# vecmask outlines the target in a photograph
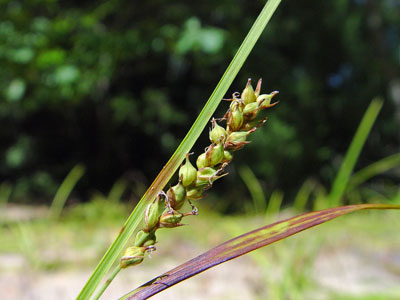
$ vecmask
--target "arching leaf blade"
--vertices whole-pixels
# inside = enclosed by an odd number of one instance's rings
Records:
[[[182,281],[194,276],[215,266],[235,258],[293,235],[310,228],[326,222],[343,215],[360,210],[371,209],[400,209],[400,205],[382,204],[361,204],[344,206],[306,213],[301,215],[297,216],[262,227],[234,238],[167,272],[155,278],[138,288],[120,298],[120,300],[141,300],[146,299]]]

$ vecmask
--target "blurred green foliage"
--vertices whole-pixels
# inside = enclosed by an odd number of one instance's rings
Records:
[[[66,175],[76,163],[81,162],[87,167],[87,172],[76,188],[83,200],[92,189],[107,192],[115,180],[123,175],[146,184],[152,180],[175,149],[209,96],[265,1],[205,1],[189,4],[185,1],[102,1],[2,0],[0,15],[0,153],[0,181],[6,180],[14,186],[12,200],[39,198],[49,201]],[[386,99],[381,115],[364,149],[356,170],[399,150],[400,91],[400,5],[399,1],[347,0],[282,1],[283,2],[232,87],[232,92],[242,89],[248,77],[263,77],[264,92],[279,90],[280,103],[269,115],[267,126],[252,136],[253,144],[237,155],[241,163],[249,165],[268,194],[277,189],[294,194],[307,177],[313,177],[327,186],[333,180],[345,152],[367,106],[372,98],[379,95]],[[230,176],[221,184],[226,206],[233,210],[240,207],[241,203],[231,204],[241,195],[248,195],[243,185],[231,195],[227,190],[240,176]],[[400,177],[398,169],[384,175],[374,188],[398,184]],[[198,153],[206,143],[206,132],[194,150]],[[219,116],[228,106],[222,104]]]

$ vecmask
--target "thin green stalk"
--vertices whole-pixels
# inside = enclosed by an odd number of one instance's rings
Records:
[[[400,153],[396,153],[398,154],[391,155],[371,164],[364,168],[359,171],[352,176],[348,185],[347,191],[350,191],[369,179],[379,174],[383,173],[400,165]]]
[[[318,185],[315,190],[314,194],[313,209],[315,211],[321,210],[329,208],[329,199],[327,193],[325,189],[322,185]]]
[[[329,197],[330,207],[338,206],[342,204],[342,197],[348,184],[350,177],[362,149],[374,123],[380,111],[383,104],[383,100],[379,98],[374,98],[371,102],[364,115],[341,165],[340,169],[334,181]]]
[[[244,165],[239,168],[239,174],[242,179],[246,185],[251,195],[253,201],[254,207],[255,212],[258,213],[265,212],[266,208],[266,206],[265,195],[259,182],[254,173],[247,165]]]
[[[9,200],[12,190],[12,185],[8,182],[3,182],[0,186],[0,208],[6,207],[7,204]]]
[[[306,180],[296,195],[295,200],[294,198],[293,208],[299,212],[303,211],[305,207],[313,189],[314,189],[315,185],[311,180]]]
[[[78,164],[73,167],[64,180],[58,189],[53,199],[49,212],[51,217],[56,220],[58,219],[64,206],[67,199],[71,193],[73,189],[79,180],[83,175],[86,169],[82,165]]]
[[[119,234],[105,254],[78,296],[76,300],[86,300],[90,298],[112,265],[118,258],[125,245],[141,221],[147,205],[152,201],[168,182],[192,147],[212,116],[229,87],[244,63],[261,34],[281,1],[282,0],[269,0],[266,4],[250,30],[218,84],[191,128],[175,152],[151,185],[142,198],[123,226]]]
[[[126,180],[122,179],[118,179],[113,185],[110,191],[109,192],[107,199],[110,201],[118,203],[119,202],[127,187],[127,183]]]
[[[276,191],[273,191],[268,202],[268,206],[265,213],[266,219],[267,221],[272,222],[276,219],[278,214],[280,210],[283,199],[283,192],[279,190],[274,190]]]
[[[93,298],[93,300],[98,300],[111,283],[118,274],[120,272],[121,268],[120,264],[118,264],[110,275],[109,277],[104,283],[98,291],[96,295]]]

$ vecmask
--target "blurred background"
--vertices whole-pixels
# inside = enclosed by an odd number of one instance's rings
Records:
[[[96,255],[88,254],[88,275],[121,224],[180,143],[217,84],[265,2],[230,0],[193,2],[152,0],[144,1],[103,1],[1,0],[0,6],[0,210],[2,219],[4,264],[16,260],[13,270],[29,262],[41,270],[55,269],[60,265],[59,240],[66,241],[71,252],[76,242],[69,243],[70,230],[85,227],[90,232],[76,243],[82,247],[96,244]],[[202,202],[204,209],[229,219],[233,215],[269,211],[269,216],[295,204],[299,210],[323,207],[347,150],[371,100],[377,96],[384,98],[383,106],[355,166],[355,172],[373,165],[343,196],[343,203],[399,202],[400,162],[400,2],[395,0],[313,0],[283,1],[244,65],[226,96],[243,89],[248,77],[263,79],[262,94],[278,90],[279,105],[267,111],[268,123],[251,136],[252,143],[237,154],[229,169],[230,175],[217,183]],[[49,235],[45,219],[48,207],[57,218],[66,209],[54,228],[55,260],[39,263],[42,251],[25,251],[48,242]],[[205,130],[192,151],[199,155],[208,144],[208,130]],[[110,234],[96,233],[100,217]],[[222,117],[229,104],[222,102],[215,116]],[[400,241],[388,233],[387,238],[400,249]],[[25,258],[9,257],[10,253],[22,253]],[[41,242],[31,238],[43,234]],[[398,277],[400,258],[396,257]],[[296,299],[289,296],[275,299]]]

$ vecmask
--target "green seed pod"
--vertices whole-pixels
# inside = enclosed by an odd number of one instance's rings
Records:
[[[186,196],[187,199],[192,200],[197,200],[203,198],[204,196],[202,195],[204,191],[203,188],[204,187],[189,186],[186,191],[187,195]]]
[[[245,107],[245,102],[240,99],[237,99],[233,100],[230,104],[229,109],[232,110],[237,108],[238,109],[242,112],[243,112],[243,108]]]
[[[150,232],[146,232],[143,230],[138,231],[135,238],[135,243],[133,244],[137,247],[141,247],[154,245],[156,242],[156,240],[155,229]]]
[[[259,111],[259,104],[258,102],[254,102],[246,105],[243,111],[243,115],[246,122],[250,121],[256,118]]]
[[[196,175],[197,171],[195,167],[190,163],[189,158],[189,154],[187,154],[186,157],[186,161],[184,165],[182,166],[181,167],[179,171],[179,177],[184,187],[186,187],[188,186],[196,180]]]
[[[206,154],[206,159],[210,161],[209,166],[214,166],[218,164],[222,161],[223,157],[223,153],[224,149],[223,144],[216,144],[218,145],[212,144],[208,149],[205,154]]]
[[[212,184],[213,182],[222,177],[226,175],[227,175],[227,173],[220,175],[217,174],[223,169],[217,170],[211,167],[207,167],[200,170],[199,170],[197,174],[196,187],[202,187],[206,188]]]
[[[246,139],[249,134],[249,132],[245,131],[241,131],[239,132],[234,132],[229,135],[227,139],[227,142],[242,142],[246,141]]]
[[[184,225],[180,223],[184,215],[176,210],[170,211],[167,208],[162,215],[160,219],[160,228],[171,228],[176,227]]]
[[[160,197],[157,197],[152,203],[147,206],[145,213],[144,220],[144,225],[145,223],[143,230],[147,232],[149,232],[155,228],[158,223],[161,213],[160,209],[162,208],[162,205],[160,205]]]
[[[256,101],[256,97],[255,93],[251,84],[251,79],[249,78],[245,88],[242,93],[241,95],[241,99],[243,100],[245,104],[251,103]]]
[[[243,111],[240,107],[240,103],[237,101],[235,101],[235,103],[230,110],[227,115],[227,121],[228,131],[236,131],[240,129],[242,127],[243,123]]]
[[[278,91],[275,91],[269,94],[263,94],[257,97],[257,104],[258,102],[260,106],[260,110],[262,110],[276,105],[278,102],[271,104],[271,100],[275,95],[279,93]]]
[[[144,253],[146,249],[145,247],[128,247],[125,251],[120,261],[120,264],[121,268],[127,268],[127,267],[139,264],[144,260]]]
[[[242,126],[241,130],[246,131],[248,131],[254,128],[259,127],[265,122],[265,119],[261,120],[263,121],[258,120],[254,120],[250,121],[243,125],[243,128]]]
[[[205,167],[210,166],[210,161],[208,157],[207,158],[206,153],[202,153],[204,154],[199,155],[196,162],[197,168],[200,169]]]
[[[246,139],[249,134],[253,132],[251,129],[250,131],[232,132],[227,138],[227,140],[224,146],[226,150],[231,150],[235,151],[240,149],[245,145],[249,143]]]
[[[197,173],[196,185],[197,187],[206,186],[210,184],[210,181],[211,177],[216,175],[217,174],[217,170],[211,167],[205,167],[207,168],[200,169]]]
[[[175,209],[180,209],[184,203],[185,198],[186,196],[186,192],[185,188],[180,181],[178,184],[168,189],[167,194],[167,196],[170,202],[171,207]]]
[[[224,150],[224,157],[222,162],[226,162],[228,163],[232,161],[233,160],[233,156],[232,152],[228,150]]]
[[[216,143],[221,143],[221,137],[223,137],[222,142],[223,143],[227,135],[226,131],[223,127],[218,125],[213,117],[212,122],[212,128],[209,133],[209,137],[212,143],[218,144]]]

